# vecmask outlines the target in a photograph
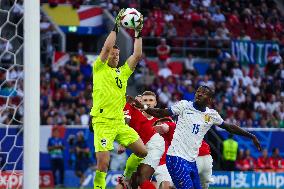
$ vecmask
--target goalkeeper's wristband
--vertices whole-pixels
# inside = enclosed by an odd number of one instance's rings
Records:
[[[139,38],[142,37],[141,32],[142,31],[135,31],[135,38]]]
[[[112,31],[115,31],[116,33],[116,35],[119,31],[119,27],[116,22]]]

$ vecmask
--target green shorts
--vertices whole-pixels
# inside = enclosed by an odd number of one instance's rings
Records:
[[[113,150],[113,142],[116,141],[120,144],[126,147],[131,144],[135,142],[139,139],[139,136],[135,130],[127,125],[124,120],[117,120],[104,118],[94,117],[92,119],[92,126],[94,130],[94,141],[95,151],[98,152],[109,151]]]

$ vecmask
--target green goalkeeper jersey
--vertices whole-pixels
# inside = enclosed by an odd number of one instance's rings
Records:
[[[133,72],[129,67],[127,62],[122,66],[118,68],[112,68],[108,66],[108,61],[103,62],[99,56],[96,60],[93,65],[93,91],[92,95],[93,99],[93,106],[91,110],[91,116],[96,117],[102,117],[112,119],[124,119],[123,109],[125,105],[126,101],[126,91],[127,83],[128,79]]]

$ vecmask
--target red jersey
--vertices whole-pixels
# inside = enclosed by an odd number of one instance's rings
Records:
[[[166,123],[169,127],[169,129],[167,133],[162,134],[163,139],[164,137],[165,145],[165,151],[162,157],[161,157],[159,165],[167,164],[166,163],[166,154],[173,138],[174,130],[175,132],[176,124],[173,122],[165,122],[165,125]]]
[[[159,59],[163,61],[167,60],[169,57],[169,52],[168,54],[169,46],[167,45],[159,45],[158,47],[157,45],[157,50]]]
[[[198,156],[202,156],[209,155],[211,154],[210,147],[203,139],[201,147],[199,148],[199,152]]]
[[[273,164],[270,158],[267,157],[265,158],[262,156],[258,158],[257,161],[257,165],[259,169],[269,169],[273,168]]]
[[[156,132],[152,125],[154,124],[154,123],[158,118],[153,117],[150,119],[149,119],[143,115],[141,111],[136,108],[132,106],[128,103],[127,102],[124,108],[125,117],[129,119],[130,119],[129,126],[133,128],[138,134],[142,140],[145,145],[155,133],[156,135]]]
[[[270,157],[270,162],[272,163],[273,169],[279,169],[283,168],[282,163],[283,165],[283,159],[279,156],[277,157]]]

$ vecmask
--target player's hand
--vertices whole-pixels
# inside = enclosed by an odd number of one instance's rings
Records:
[[[126,100],[127,98],[127,102],[133,106],[134,106],[139,109],[143,109],[144,108],[143,104],[142,104],[137,100],[133,97],[132,96],[128,96],[127,94]]]
[[[120,145],[119,146],[117,152],[119,154],[121,154],[125,152],[126,150],[126,148],[124,146]]]
[[[115,19],[115,23],[117,26],[118,27],[122,26],[121,25],[121,20],[123,13],[124,15],[125,9],[124,8],[120,10]]]
[[[260,152],[261,150],[262,152],[262,148],[260,143],[255,135],[254,135],[252,139],[254,144]]]
[[[139,25],[134,29],[135,31],[135,38],[140,38],[141,36],[142,31],[143,27],[143,15],[141,15],[139,19]]]
[[[157,133],[162,134],[163,134],[167,133],[169,129],[167,125],[163,123],[159,124],[158,124],[153,127]]]
[[[134,29],[137,31],[141,32],[143,28],[143,23],[144,21],[142,13],[141,15],[138,22],[139,22],[139,25]]]

